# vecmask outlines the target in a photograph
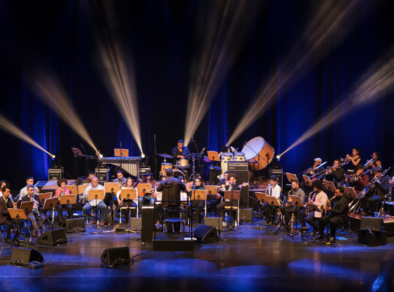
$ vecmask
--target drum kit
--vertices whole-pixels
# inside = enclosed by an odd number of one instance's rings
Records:
[[[192,168],[192,172],[188,178],[189,181],[193,180],[196,174],[195,171],[195,160],[198,160],[200,156],[200,153],[193,153],[188,155],[183,158],[178,160],[175,165],[171,163],[166,162],[166,159],[173,159],[174,157],[168,154],[160,153],[156,155],[164,158],[164,162],[161,165],[161,173],[162,175],[166,175],[166,169],[173,169],[174,174],[174,178],[175,177],[179,178],[182,177],[186,179],[188,174],[187,170],[191,167]],[[193,166],[190,165],[189,160],[190,159],[194,160],[193,161]]]

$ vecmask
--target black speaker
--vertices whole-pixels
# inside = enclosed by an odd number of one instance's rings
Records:
[[[74,229],[78,230],[80,232],[84,232],[86,231],[85,222],[85,218],[69,218],[71,219],[66,219],[65,228],[66,232],[69,233],[74,232]]]
[[[243,208],[245,209],[240,209],[240,217],[239,215],[240,220],[251,221],[253,220],[253,209],[251,208]]]
[[[44,233],[37,239],[37,243],[43,245],[53,246],[59,244],[68,242],[67,241],[67,239],[64,227],[59,229],[52,230]]]
[[[387,233],[384,231],[378,232],[372,231],[374,232],[370,232],[367,230],[359,230],[358,235],[358,243],[363,244],[370,246],[379,246],[386,245],[387,243]]]
[[[33,249],[23,248],[13,248],[12,251],[11,260],[11,264],[22,265],[28,265],[30,262],[35,261],[43,262],[44,260],[43,256],[37,251]]]
[[[141,215],[142,217],[142,230],[154,230],[155,224],[155,220],[154,207],[152,206],[145,206],[147,207],[142,207]]]
[[[213,227],[205,225],[199,225],[194,231],[194,236],[197,240],[199,242],[206,243],[210,243],[216,241],[218,237],[217,236],[217,232],[215,227]]]
[[[383,225],[383,219],[381,218],[370,217],[366,216],[362,216],[361,218],[360,227],[361,230],[365,230],[368,228],[372,231],[382,231]]]
[[[119,265],[130,264],[130,258],[129,247],[120,247],[116,248],[109,248],[105,250],[104,251],[101,256],[101,260],[104,264],[109,265]]]
[[[242,208],[249,208],[249,186],[243,186],[241,189],[240,198],[239,207]]]

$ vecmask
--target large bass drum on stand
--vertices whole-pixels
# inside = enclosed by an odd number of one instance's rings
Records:
[[[247,161],[252,159],[257,161],[257,163],[249,163],[250,168],[253,170],[259,171],[265,168],[272,160],[275,154],[274,148],[269,145],[262,137],[256,137],[246,143],[242,150],[245,155]]]

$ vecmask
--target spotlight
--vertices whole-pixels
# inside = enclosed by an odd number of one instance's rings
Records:
[[[143,153],[141,153],[141,158],[145,158],[145,154]]]
[[[103,154],[98,155],[101,157],[99,158],[103,158],[104,157]]]
[[[278,155],[276,157],[277,161],[280,161],[280,157],[282,156]]]
[[[56,157],[55,155],[52,155],[52,156],[53,161]]]

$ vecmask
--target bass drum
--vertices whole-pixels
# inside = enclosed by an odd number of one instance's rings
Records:
[[[185,175],[183,170],[181,169],[174,169],[173,172],[174,170],[173,176],[176,178],[180,179],[181,176],[185,181]]]
[[[275,154],[274,148],[269,145],[262,137],[256,137],[251,140],[243,147],[242,151],[245,155],[246,160],[254,159],[259,163],[249,163],[250,168],[257,171],[264,169],[272,160]]]
[[[170,163],[163,162],[161,165],[161,173],[162,175],[166,175],[166,169],[173,169],[173,165]]]

